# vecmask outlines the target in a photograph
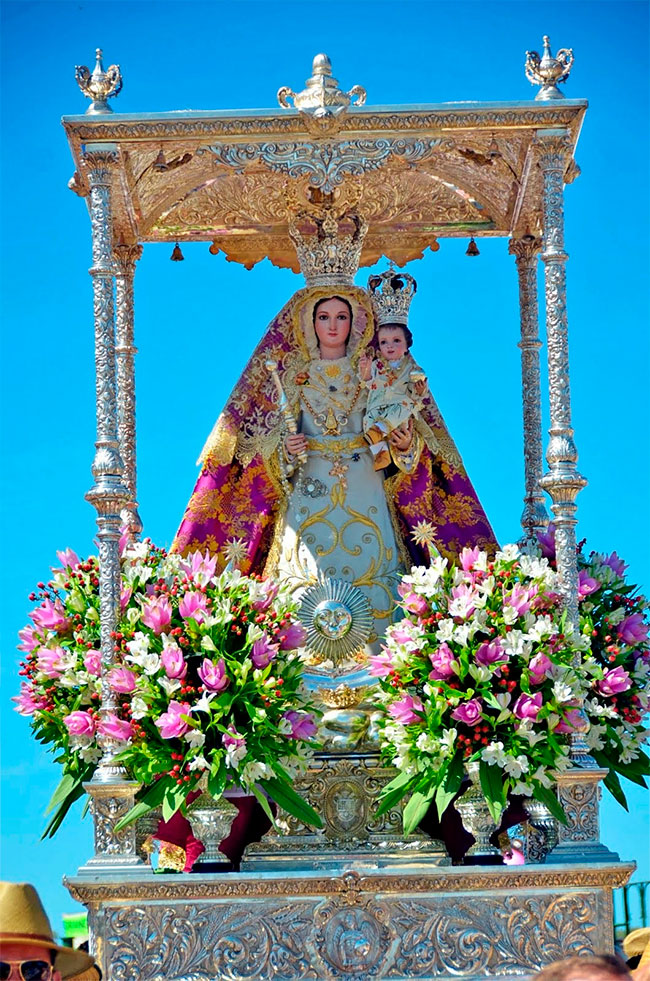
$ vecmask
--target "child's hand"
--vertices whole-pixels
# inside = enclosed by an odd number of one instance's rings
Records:
[[[364,352],[359,359],[359,376],[363,381],[367,381],[371,379],[372,357],[369,356],[367,352]]]
[[[421,397],[425,395],[427,391],[427,378],[422,378],[417,380],[414,384],[414,390],[417,396]]]

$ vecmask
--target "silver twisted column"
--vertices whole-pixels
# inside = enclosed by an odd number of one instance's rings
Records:
[[[522,544],[537,544],[537,532],[546,529],[549,520],[540,486],[543,468],[542,453],[540,364],[539,351],[541,344],[538,335],[537,256],[541,248],[541,241],[529,233],[509,242],[509,252],[516,257],[519,285],[520,319],[521,338],[518,345],[521,350],[525,491],[521,524],[523,529]]]
[[[576,469],[578,457],[571,420],[565,264],[568,258],[564,248],[563,184],[571,145],[564,132],[555,131],[539,135],[534,142],[543,179],[544,240],[541,257],[545,267],[545,288],[550,414],[549,440],[546,455],[549,470],[539,483],[551,496],[555,527],[556,559],[568,622],[577,629],[579,625],[578,596],[578,569],[576,549],[576,496],[587,482]],[[607,774],[606,770],[597,768],[589,753],[583,734],[589,727],[583,712],[583,725],[571,735],[571,769],[556,776],[558,797],[567,814],[568,824],[558,826],[559,844],[549,853],[548,862],[617,861],[618,857],[599,842],[598,784]]]
[[[117,708],[116,694],[106,680],[106,675],[113,663],[115,631],[119,609],[121,580],[119,552],[120,512],[129,500],[129,493],[122,480],[123,464],[118,445],[113,280],[114,272],[112,242],[111,171],[117,159],[115,150],[106,145],[87,151],[84,157],[89,179],[93,262],[90,272],[93,283],[95,339],[97,433],[96,450],[92,468],[94,484],[85,497],[97,510],[100,571],[100,614],[102,677],[100,724],[107,721]],[[120,746],[112,737],[100,733],[98,741],[103,754],[92,781],[84,785],[91,796],[91,806],[95,823],[95,854],[86,867],[86,871],[138,869],[142,864],[135,853],[135,830],[131,827],[118,834],[114,832],[114,824],[132,805],[137,784],[129,780],[124,768],[113,760]]]
[[[142,254],[142,245],[115,245],[114,252],[116,267],[116,342],[117,376],[117,418],[120,453],[123,461],[123,478],[130,497],[120,515],[130,542],[137,541],[142,531],[142,523],[138,512],[137,493],[135,400],[135,380],[134,359],[137,349],[134,345],[134,278],[135,266]]]

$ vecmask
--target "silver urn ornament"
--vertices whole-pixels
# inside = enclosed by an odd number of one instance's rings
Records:
[[[471,782],[469,788],[456,800],[454,807],[459,812],[464,828],[474,837],[475,841],[466,854],[464,861],[468,864],[481,863],[486,864],[497,863],[501,861],[501,851],[491,843],[490,839],[497,827],[491,816],[480,782],[479,760],[466,764],[466,772]]]
[[[228,837],[234,820],[239,812],[235,804],[225,796],[215,799],[207,793],[202,793],[188,808],[188,818],[191,824],[193,833],[204,845],[205,851],[201,856],[198,864],[230,862],[230,858],[221,850],[221,843]]]

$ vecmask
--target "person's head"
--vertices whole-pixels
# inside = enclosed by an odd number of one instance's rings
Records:
[[[534,976],[534,981],[619,981],[619,979],[631,979],[632,977],[627,967],[618,957],[610,955],[600,956],[575,956],[549,965],[540,972]]]
[[[407,353],[411,346],[413,340],[411,331],[407,326],[395,323],[396,324],[386,324],[379,327],[377,331],[377,343],[380,355],[390,361],[398,361]]]
[[[24,883],[0,882],[0,981],[60,981],[77,977],[94,966],[94,959],[84,952],[61,946],[55,943],[49,921],[34,886]]]
[[[330,298],[319,300],[314,309],[314,328],[318,343],[321,359],[336,359],[344,356],[352,324],[352,309],[348,300],[336,295]]]

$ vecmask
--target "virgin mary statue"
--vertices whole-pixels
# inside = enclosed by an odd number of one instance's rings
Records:
[[[463,546],[492,547],[495,538],[432,396],[426,394],[416,422],[396,431],[389,440],[391,463],[382,471],[375,470],[362,425],[367,392],[359,377],[358,360],[374,340],[377,304],[390,306],[394,322],[405,324],[408,305],[400,294],[405,282],[398,276],[384,277],[387,289],[374,295],[353,285],[364,231],[363,223],[355,218],[352,232],[342,232],[333,218],[324,219],[313,236],[291,228],[308,286],[297,291],[267,327],[216,423],[202,454],[202,469],[174,543],[175,551],[209,550],[224,566],[233,556],[242,572],[280,578],[291,585],[302,602],[300,615],[307,630],[306,657],[323,687],[343,681],[353,687],[365,681],[364,662],[378,647],[394,614],[398,578],[412,565],[428,564],[437,553],[454,562]]]

